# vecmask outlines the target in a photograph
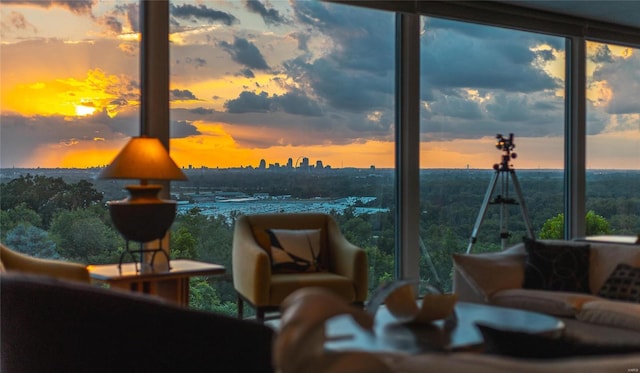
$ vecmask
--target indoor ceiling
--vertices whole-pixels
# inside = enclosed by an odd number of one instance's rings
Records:
[[[501,1],[513,5],[580,17],[593,20],[640,28],[640,0],[573,0],[569,1],[561,0],[556,1],[542,0],[514,0],[510,1]]]

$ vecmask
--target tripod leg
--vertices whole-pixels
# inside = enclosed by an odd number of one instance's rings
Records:
[[[498,198],[500,205],[500,234],[501,246],[502,250],[506,249],[508,244],[509,237],[511,236],[508,230],[509,216],[509,210],[507,206],[508,205],[513,203],[511,198],[509,198],[509,192],[508,175],[503,172],[501,176],[501,193]]]
[[[511,170],[510,173],[514,186],[516,192],[518,197],[521,209],[522,216],[526,226],[529,238],[535,239],[535,235],[528,213],[520,186],[518,179],[514,170]]]
[[[483,220],[486,213],[488,204],[490,199],[493,194],[499,176],[499,172],[497,169],[490,183],[487,190],[480,210],[474,226],[468,247],[466,252],[468,255],[471,251],[472,247],[476,241],[478,232]]]

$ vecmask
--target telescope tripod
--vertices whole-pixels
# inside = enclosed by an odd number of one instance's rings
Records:
[[[489,204],[499,204],[501,208],[500,213],[500,236],[503,251],[507,247],[508,239],[511,235],[508,231],[508,221],[509,217],[507,205],[520,205],[522,216],[525,223],[528,235],[531,239],[535,238],[533,229],[528,214],[519,182],[514,169],[510,167],[509,161],[512,156],[509,149],[506,149],[502,157],[502,163],[494,165],[495,173],[489,185],[485,195],[484,200],[474,226],[468,247],[466,253],[469,254],[473,246],[477,240],[478,231],[483,221]],[[517,195],[518,201],[509,197],[509,178],[512,180],[514,189]],[[497,185],[498,179],[501,181],[501,194],[497,195],[493,201],[490,201]]]

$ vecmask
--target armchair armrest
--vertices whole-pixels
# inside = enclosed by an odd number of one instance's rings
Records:
[[[330,219],[328,225],[328,232],[329,265],[333,272],[351,279],[354,283],[356,296],[356,301],[363,302],[367,299],[368,293],[368,262],[366,252],[361,248],[351,243],[344,237],[335,221]]]
[[[246,216],[241,216],[236,222],[236,226],[234,230],[232,253],[232,262],[233,282],[235,290],[256,306],[267,305],[269,301],[269,292],[271,272],[271,267],[268,255],[259,245],[255,240],[251,227]]]
[[[53,277],[55,278],[90,283],[90,278],[88,270],[83,264],[62,261],[36,258],[32,257],[13,251],[2,245],[0,253],[3,266],[8,271],[16,271],[33,274]]]

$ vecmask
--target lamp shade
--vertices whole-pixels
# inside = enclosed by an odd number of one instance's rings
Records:
[[[170,157],[166,149],[158,138],[148,137],[133,137],[125,146],[111,163],[97,176],[102,179],[129,179],[152,180],[187,180],[186,176],[182,171]]]

